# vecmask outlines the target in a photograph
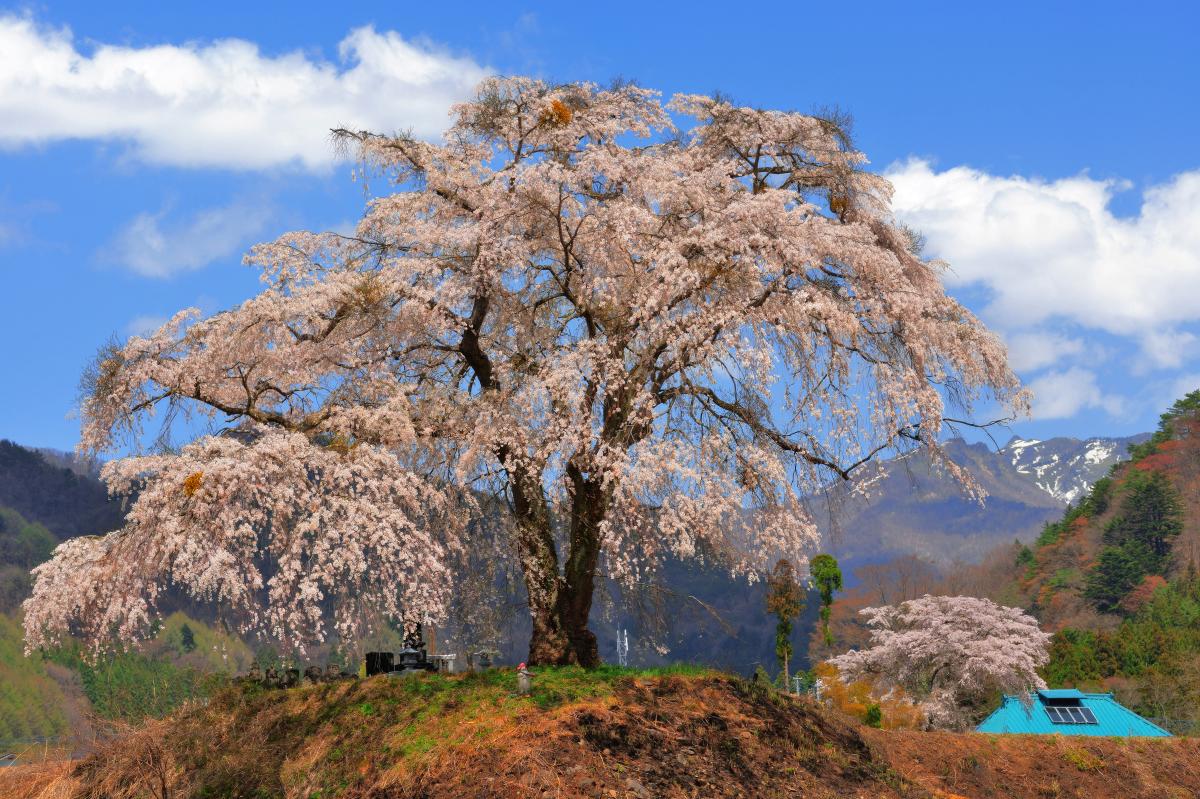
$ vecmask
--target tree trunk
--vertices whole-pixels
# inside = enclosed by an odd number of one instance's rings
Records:
[[[599,525],[606,511],[606,495],[599,484],[588,481],[578,469],[569,466],[567,471],[573,487],[567,559],[561,574],[548,514],[522,513],[537,503],[515,502],[520,528],[518,532],[519,553],[529,599],[533,626],[527,663],[531,665],[576,665],[591,668],[601,664],[596,636],[588,629],[599,551]]]
[[[587,479],[577,467],[568,464],[567,473],[572,485],[569,549],[565,570],[565,584],[560,596],[560,617],[571,647],[573,658],[578,664],[590,668],[601,664],[596,636],[588,628],[600,547],[600,527],[607,509],[607,494],[599,483]]]

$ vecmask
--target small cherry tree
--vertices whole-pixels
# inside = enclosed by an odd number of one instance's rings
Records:
[[[999,605],[989,600],[975,597],[926,596],[895,605],[862,609],[871,630],[871,647],[851,651],[830,660],[845,682],[871,678],[880,690],[900,688],[919,703],[931,727],[963,730],[995,691],[1014,694],[1027,703],[1030,692],[1046,686],[1036,670],[1047,662],[1050,634],[1041,631],[1036,620],[1019,609]]]
[[[600,654],[588,624],[597,574],[636,584],[665,556],[722,555],[735,571],[758,568],[767,552],[802,559],[817,537],[801,498],[885,451],[923,449],[940,459],[946,399],[965,409],[982,396],[1017,411],[1026,403],[998,340],[942,289],[940,264],[920,259],[914,237],[890,218],[890,184],[870,172],[839,121],[804,114],[739,107],[715,98],[685,94],[665,106],[655,92],[634,86],[556,85],[514,77],[484,81],[474,99],[457,106],[443,142],[343,130],[336,137],[360,159],[362,176],[392,189],[372,197],[353,235],[291,233],[250,252],[266,283],[260,295],[212,317],[185,310],[153,334],[104,349],[85,383],[82,448],[100,453],[137,438],[151,413],[208,419],[215,429],[173,453],[117,460],[104,471],[113,491],[139,490],[125,528],[108,536],[70,541],[40,570],[24,616],[28,647],[52,643],[68,631],[133,639],[150,631],[164,584],[230,608],[236,625],[300,644],[326,635],[329,617],[338,635],[353,640],[372,615],[440,616],[450,594],[448,564],[479,506],[506,505],[511,545],[523,574],[533,625],[528,662],[597,664]]]

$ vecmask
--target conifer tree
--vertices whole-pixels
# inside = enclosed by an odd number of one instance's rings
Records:
[[[1127,493],[1121,504],[1120,513],[1106,527],[1103,538],[1106,547],[1100,551],[1097,565],[1088,575],[1085,596],[1096,604],[1099,609],[1110,612],[1116,610],[1121,600],[1149,574],[1165,575],[1171,566],[1171,545],[1183,528],[1183,509],[1178,493],[1165,473],[1132,470],[1126,484]]]

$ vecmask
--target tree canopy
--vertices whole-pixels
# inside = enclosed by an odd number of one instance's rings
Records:
[[[766,603],[767,611],[777,617],[775,648],[780,665],[783,682],[786,687],[789,677],[789,665],[793,650],[791,639],[793,628],[792,620],[802,612],[806,593],[796,577],[795,568],[788,559],[779,559],[768,576]]]
[[[938,457],[940,435],[982,397],[1017,412],[1026,404],[999,340],[942,288],[940,263],[921,260],[915,237],[890,218],[890,184],[870,171],[838,119],[736,106],[720,98],[683,94],[664,104],[657,93],[634,85],[551,84],[526,78],[496,78],[456,108],[442,142],[340,129],[337,140],[358,157],[361,178],[390,191],[372,196],[353,234],[298,232],[254,248],[248,259],[262,269],[263,291],[236,308],[206,317],[184,310],[153,334],[106,347],[85,379],[83,444],[100,452],[141,437],[148,417],[207,419],[213,428],[181,449],[109,463],[104,474],[115,491],[140,490],[124,528],[108,536],[67,542],[39,572],[24,621],[30,646],[46,645],[73,628],[97,642],[115,630],[126,639],[146,634],[164,581],[221,604],[241,630],[258,629],[301,645],[331,632],[353,640],[375,613],[418,621],[444,612],[454,558],[481,495],[497,497],[509,507],[509,539],[524,575],[533,622],[529,662],[595,664],[600,656],[587,625],[597,573],[636,583],[669,554],[720,556],[735,570],[754,569],[767,551],[800,559],[817,537],[801,498],[885,451],[922,448]]]
[[[1161,472],[1132,469],[1126,481],[1125,494],[1117,515],[1106,525],[1102,539],[1104,546],[1099,553],[1097,565],[1088,573],[1085,596],[1104,611],[1115,611],[1124,598],[1148,575],[1166,575],[1171,564],[1173,540],[1183,531],[1183,507],[1178,494],[1167,475]]]

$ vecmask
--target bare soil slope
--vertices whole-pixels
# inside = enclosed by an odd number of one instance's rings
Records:
[[[1092,741],[870,731],[809,701],[791,699],[731,677],[699,672],[635,676],[608,669],[599,674],[566,669],[538,675],[532,697],[517,696],[511,672],[496,672],[465,678],[377,678],[283,691],[232,690],[213,701],[122,736],[67,773],[0,769],[0,797],[106,797],[394,797],[408,799],[507,797],[670,797],[1200,797],[1200,748],[1194,740]]]
[[[1053,799],[1059,797],[1098,799],[1178,799],[1200,797],[1200,739],[1192,738],[1095,738],[1072,736],[1011,736],[871,730],[866,736],[897,774],[934,792],[980,799],[1003,797],[1014,799]]]

